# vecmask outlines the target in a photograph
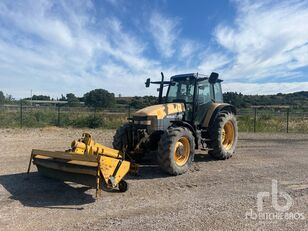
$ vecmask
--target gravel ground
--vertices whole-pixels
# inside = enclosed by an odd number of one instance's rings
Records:
[[[32,148],[51,150],[66,150],[71,141],[79,137],[83,131],[76,129],[44,128],[46,129],[1,129],[2,137],[0,141],[0,230],[154,230],[237,230],[241,229],[252,230],[307,230],[308,205],[308,134],[255,134],[241,133],[236,154],[231,159],[224,161],[215,161],[205,153],[197,152],[193,166],[189,172],[181,176],[171,177],[162,173],[154,161],[148,156],[140,167],[140,176],[128,176],[129,190],[125,193],[113,193],[103,192],[100,198],[95,199],[95,190],[77,184],[60,182],[39,176],[34,166],[29,176],[25,174],[30,154]],[[286,192],[291,196],[293,203],[288,211],[281,213],[277,212],[272,205],[271,197],[264,197],[262,214],[257,214],[257,193],[262,192],[272,192],[272,179],[278,180],[278,192]],[[114,130],[89,130],[97,141],[110,146]],[[287,203],[281,196],[278,201],[281,206]],[[262,216],[270,216],[264,220]],[[256,219],[255,214],[261,215]]]

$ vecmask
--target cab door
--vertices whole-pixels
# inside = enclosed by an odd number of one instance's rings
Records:
[[[196,107],[196,111],[195,124],[200,124],[203,120],[207,111],[207,110],[212,102],[213,98],[213,88],[211,84],[206,80],[204,80],[199,82],[198,83],[197,88]]]

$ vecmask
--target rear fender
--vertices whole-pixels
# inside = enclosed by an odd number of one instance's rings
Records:
[[[219,113],[223,111],[230,112],[234,114],[236,114],[236,109],[233,105],[225,103],[212,103],[209,108],[207,112],[204,120],[202,124],[202,127],[207,128],[211,127],[211,126],[217,117]]]

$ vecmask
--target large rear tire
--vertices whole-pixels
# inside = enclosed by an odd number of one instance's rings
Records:
[[[123,150],[125,143],[126,130],[129,126],[129,124],[124,124],[117,129],[115,134],[113,138],[113,148],[119,150]]]
[[[195,147],[194,138],[191,132],[187,128],[179,127],[170,127],[161,137],[159,143],[157,156],[159,164],[164,171],[172,175],[179,175],[185,173],[190,167],[194,158],[195,151]]]
[[[210,147],[209,154],[215,158],[222,160],[230,158],[234,153],[237,144],[238,136],[238,130],[236,118],[234,114],[230,112],[221,112],[217,117],[214,122],[209,132],[210,139],[209,146]]]

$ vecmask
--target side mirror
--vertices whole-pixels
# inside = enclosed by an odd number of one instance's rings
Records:
[[[209,82],[212,84],[216,83],[217,80],[219,76],[219,74],[215,72],[212,72],[209,78]]]
[[[150,85],[150,78],[148,78],[145,83],[145,87],[148,88]]]

